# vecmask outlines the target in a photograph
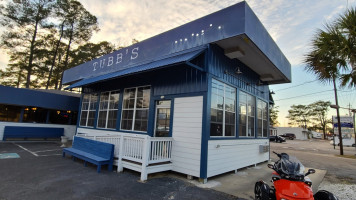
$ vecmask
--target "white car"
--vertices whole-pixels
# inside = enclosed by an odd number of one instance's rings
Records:
[[[350,146],[355,147],[355,139],[353,138],[343,138],[342,143],[343,141],[343,146]],[[339,147],[339,139],[340,138],[336,137],[335,138],[335,145],[338,145]],[[332,145],[334,144],[333,141],[334,143],[333,138],[330,142],[331,146]]]

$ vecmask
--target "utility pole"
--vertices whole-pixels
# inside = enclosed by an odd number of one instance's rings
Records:
[[[337,115],[338,128],[339,136],[340,151],[340,155],[344,155],[343,152],[343,141],[341,129],[340,117],[339,108],[338,100],[337,91],[335,80],[335,76],[333,76],[333,80],[334,88],[335,99]]]
[[[356,109],[352,109],[351,111],[353,114],[353,126],[354,130],[355,144],[355,149],[356,147],[356,132],[355,121],[355,117]]]

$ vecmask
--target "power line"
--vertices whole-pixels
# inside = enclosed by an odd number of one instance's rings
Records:
[[[341,102],[348,102],[352,103],[352,104],[356,102],[356,98],[351,101],[347,101],[342,98],[345,96],[350,94],[347,93],[354,92],[355,92],[355,90],[351,90],[345,91],[339,90],[338,93],[339,91],[338,97],[342,100],[338,103],[341,104]],[[320,101],[326,101],[328,100],[332,102],[334,101],[334,94],[320,94],[322,95],[318,95]],[[300,104],[309,103],[312,101],[309,99],[304,99],[299,101]],[[280,106],[285,106],[290,105],[290,102],[286,102],[282,103],[281,102],[277,104]],[[321,97],[327,95],[332,95],[332,97],[324,98],[326,97],[320,98]],[[307,97],[305,98],[311,98],[311,96]],[[279,100],[275,100],[273,101],[277,101]],[[298,97],[299,96],[295,97],[298,98]],[[316,93],[311,93],[314,94]],[[305,95],[300,95],[303,96]],[[315,101],[317,101],[316,99]]]
[[[317,81],[319,80],[317,78],[317,80],[305,82],[298,85],[293,86],[285,88],[284,88],[277,90],[276,89],[276,93],[278,91],[280,91],[292,88],[301,86],[302,85],[303,85]]]
[[[333,89],[329,90],[328,90],[317,92],[311,93],[303,95],[296,96],[287,98],[274,100],[274,101],[278,101],[291,99],[305,96],[312,95],[313,95],[326,92],[333,91]]]

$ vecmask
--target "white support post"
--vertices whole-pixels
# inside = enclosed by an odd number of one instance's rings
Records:
[[[199,182],[203,183],[204,184],[208,183],[207,182],[207,178],[203,179],[204,178],[199,178]]]
[[[234,173],[237,174],[238,172],[237,168],[236,170],[235,168]]]
[[[144,142],[142,158],[142,162],[141,177],[141,181],[146,181],[148,176],[147,171],[148,162],[149,158],[150,148],[151,144],[150,146],[150,137],[148,136],[146,136]]]
[[[123,170],[123,166],[122,159],[124,155],[124,136],[125,135],[121,134],[120,139],[119,148],[118,163],[117,172],[122,172]]]

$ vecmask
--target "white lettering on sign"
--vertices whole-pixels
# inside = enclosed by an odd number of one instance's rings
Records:
[[[108,59],[108,65],[106,66],[110,66],[113,65],[113,56],[110,56]]]
[[[138,53],[139,47],[135,47],[137,48],[132,49],[131,60],[136,59],[138,57]]]
[[[124,54],[121,53],[117,54],[117,59],[116,64],[123,62],[122,61],[123,55]]]
[[[104,68],[105,63],[105,59],[101,59],[103,60],[100,60],[100,68]]]
[[[96,71],[97,68],[96,68],[98,64],[98,62],[94,62],[93,65],[93,71]]]
[[[110,66],[119,64],[121,63],[126,59],[134,60],[138,58],[139,54],[139,47],[132,48],[130,52],[128,48],[124,51],[125,55],[122,53],[117,53],[116,56],[116,62],[114,63],[115,56],[110,56],[106,58],[102,58],[102,59],[98,61],[93,63],[93,71],[95,71],[99,69],[103,69]]]

